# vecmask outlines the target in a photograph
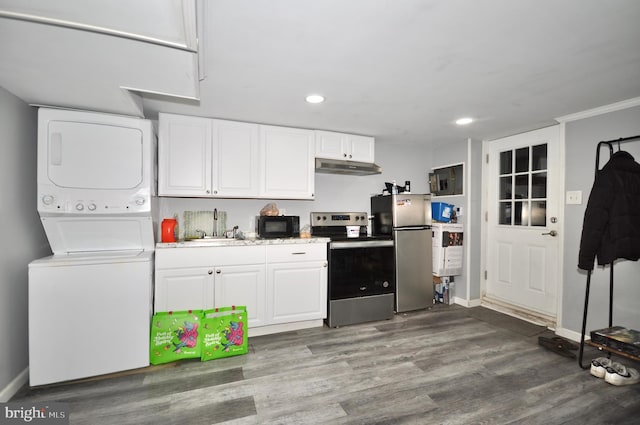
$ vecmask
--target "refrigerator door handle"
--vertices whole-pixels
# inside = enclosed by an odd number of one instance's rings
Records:
[[[426,230],[431,229],[431,226],[425,225],[421,226],[414,226],[398,227],[393,229],[396,231],[405,231],[422,230]]]

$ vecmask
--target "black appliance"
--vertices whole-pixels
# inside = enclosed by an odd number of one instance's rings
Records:
[[[256,219],[256,228],[259,237],[264,239],[273,238],[284,238],[299,237],[300,231],[299,220],[299,216],[258,216]]]
[[[374,237],[367,235],[368,214],[364,212],[315,212],[311,214],[312,232],[314,236],[328,237],[332,240],[328,245],[328,297],[327,322],[328,326],[335,327],[371,321],[390,319],[394,314],[395,281],[394,258],[394,244],[391,236]],[[358,233],[348,231],[354,228],[350,226],[358,226]]]

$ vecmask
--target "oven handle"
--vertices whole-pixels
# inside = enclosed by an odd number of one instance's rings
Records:
[[[339,249],[362,248],[390,247],[394,245],[394,240],[382,240],[378,241],[344,242],[330,242],[330,249]]]

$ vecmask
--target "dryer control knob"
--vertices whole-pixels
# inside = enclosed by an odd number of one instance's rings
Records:
[[[90,203],[92,204],[89,204],[87,208],[91,211],[95,211],[97,207],[96,206],[94,203]]]
[[[77,203],[75,207],[77,211],[83,211],[84,209],[84,205],[81,203]]]
[[[47,205],[51,205],[52,204],[54,199],[53,196],[49,195],[44,195],[42,198],[42,200],[43,204]]]

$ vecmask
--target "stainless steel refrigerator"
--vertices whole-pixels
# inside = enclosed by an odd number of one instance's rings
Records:
[[[373,236],[392,236],[394,243],[394,247],[396,282],[396,312],[403,312],[428,308],[433,302],[432,249],[431,210],[431,194],[406,194],[402,193],[397,195],[380,195],[371,197],[372,229]]]

